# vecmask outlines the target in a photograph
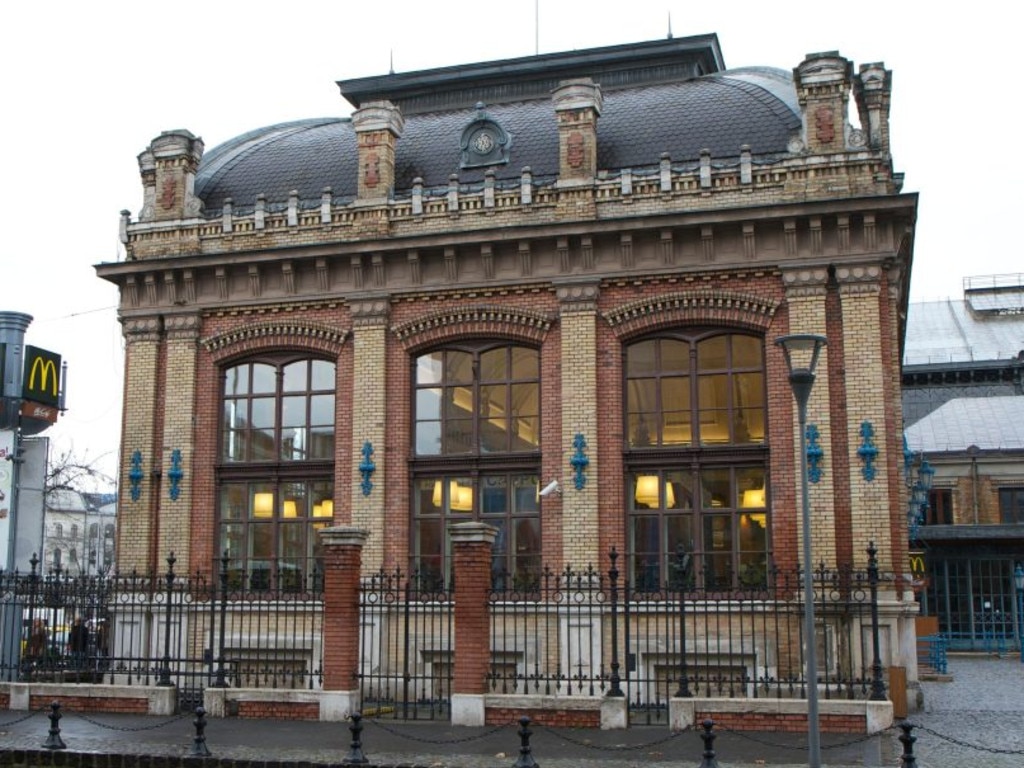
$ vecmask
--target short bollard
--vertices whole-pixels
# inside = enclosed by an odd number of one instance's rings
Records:
[[[713,720],[709,719],[705,719],[702,723],[703,731],[700,736],[704,743],[703,759],[698,768],[718,768],[713,743],[716,737],[712,731],[714,724]]]
[[[53,701],[50,706],[51,712],[49,716],[50,726],[47,739],[43,744],[43,748],[53,750],[61,750],[66,749],[66,745],[61,738],[60,733],[59,722],[62,717],[59,710],[61,706],[58,701]]]
[[[191,755],[194,756],[211,756],[211,753],[206,744],[205,730],[206,724],[206,710],[201,706],[195,709],[195,718],[193,722],[195,729],[195,735]]]
[[[901,764],[903,768],[915,768],[916,764],[916,757],[913,752],[913,744],[917,741],[916,737],[912,735],[914,725],[906,721],[902,721],[899,726],[903,733],[898,737],[904,748],[903,754],[901,756]]]
[[[361,713],[357,712],[353,712],[350,716],[352,723],[349,727],[352,737],[351,745],[348,753],[341,763],[348,765],[360,764],[367,764],[369,761],[362,751],[361,735],[363,728],[361,723],[362,717]]]
[[[530,745],[530,738],[533,732],[528,728],[531,722],[531,718],[524,715],[519,719],[520,727],[518,732],[521,740],[520,753],[519,757],[512,768],[539,768],[538,764],[532,756],[532,749]]]

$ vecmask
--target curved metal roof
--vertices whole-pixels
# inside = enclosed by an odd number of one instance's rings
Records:
[[[603,108],[598,124],[598,167],[611,172],[656,168],[663,152],[676,164],[696,163],[702,149],[709,149],[714,162],[737,158],[742,145],[748,145],[756,157],[784,153],[791,135],[800,128],[801,120],[791,75],[779,69],[742,68],[683,81],[607,90],[603,95]],[[271,207],[285,204],[291,190],[297,190],[304,205],[317,206],[325,187],[331,187],[334,199],[342,202],[355,198],[357,181],[357,151],[354,127],[348,118],[320,118],[275,125],[246,133],[212,149],[203,158],[196,179],[196,192],[212,215],[229,197],[238,211],[250,210],[261,193]],[[461,184],[482,183],[483,169],[460,169],[460,137],[465,126],[479,116],[474,105],[461,109],[408,115],[396,148],[396,193],[403,194],[419,176],[427,189],[447,187],[450,174],[457,173]],[[486,106],[486,113],[512,135],[509,163],[495,168],[498,183],[517,181],[524,166],[530,166],[535,180],[555,179],[558,169],[558,138],[554,107],[548,98]]]

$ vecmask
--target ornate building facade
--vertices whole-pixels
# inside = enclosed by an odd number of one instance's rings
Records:
[[[121,217],[126,261],[98,265],[99,276],[118,285],[127,351],[117,559],[122,568],[156,569],[170,550],[192,571],[213,572],[226,551],[236,579],[287,581],[317,568],[320,528],[343,525],[364,530],[363,571],[401,566],[442,580],[452,572],[449,526],[475,520],[495,527],[492,574],[527,584],[544,568],[603,563],[614,546],[633,581],[661,582],[677,550],[691,557],[696,585],[733,590],[767,582],[774,567],[795,567],[801,559],[799,439],[794,402],[777,336],[818,333],[828,340],[807,410],[813,431],[810,493],[814,558],[827,565],[864,567],[873,542],[882,571],[893,574],[886,662],[911,664],[913,595],[902,587],[907,559],[900,397],[900,363],[917,202],[894,169],[889,144],[890,73],[879,62],[855,67],[835,52],[810,55],[791,71],[763,68],[726,69],[716,36],[709,35],[340,82],[353,115],[258,128],[207,152],[201,139],[181,129],[160,134],[139,156],[144,206]]]

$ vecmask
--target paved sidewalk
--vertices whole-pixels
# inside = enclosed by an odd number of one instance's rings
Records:
[[[950,657],[951,682],[923,682],[925,708],[909,718],[917,727],[915,750],[918,768],[961,768],[975,764],[991,768],[1020,768],[1024,763],[1024,666],[1017,657],[954,656]],[[517,723],[498,728],[454,728],[445,722],[367,721],[363,734],[363,752],[373,765],[425,765],[431,768],[512,768],[519,755],[520,740]],[[619,731],[533,727],[532,754],[541,768],[663,768],[700,765],[704,746],[698,731],[670,734],[665,726],[648,726]],[[213,757],[314,763],[338,765],[349,753],[352,738],[346,723],[229,719],[209,719],[205,741]],[[59,724],[61,736],[70,751],[161,755],[178,757],[191,755],[195,734],[191,716],[164,718],[65,711]],[[716,731],[714,747],[720,768],[806,766],[806,738],[804,734]],[[823,762],[830,768],[898,766],[902,749],[896,729],[876,737],[825,734],[822,738]],[[0,749],[38,749],[46,739],[50,725],[47,712],[28,713],[0,712]]]

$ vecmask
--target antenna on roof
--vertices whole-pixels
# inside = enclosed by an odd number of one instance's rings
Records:
[[[393,57],[393,49],[391,49],[389,53],[389,74],[395,74],[394,68]]]
[[[535,0],[535,55],[539,55],[539,0]]]
[[[671,40],[673,38],[671,20],[671,10],[668,13],[668,26],[667,39]]]

